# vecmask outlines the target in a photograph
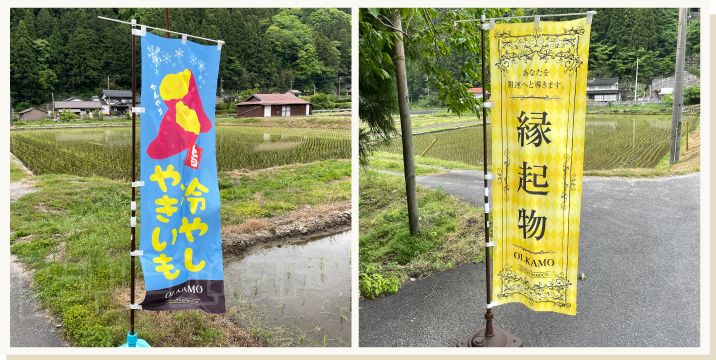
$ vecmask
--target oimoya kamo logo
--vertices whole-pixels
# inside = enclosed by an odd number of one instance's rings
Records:
[[[202,152],[202,148],[198,147],[194,142],[187,152],[187,156],[184,164],[194,169],[198,170]]]

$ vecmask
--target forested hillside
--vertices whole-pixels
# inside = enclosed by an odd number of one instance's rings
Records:
[[[591,32],[589,67],[589,78],[617,77],[634,81],[637,56],[639,60],[639,78],[646,81],[654,77],[670,76],[674,72],[678,27],[678,8],[577,8],[567,9],[538,8],[525,10],[526,15],[585,12],[591,10],[597,11],[592,23]],[[700,53],[700,19],[688,19],[686,57],[696,60]],[[575,19],[575,16],[565,17],[556,17],[543,18],[543,21],[554,21]],[[691,66],[691,72],[698,72],[698,66]]]
[[[513,11],[515,17],[520,11],[527,15],[536,15],[582,13],[591,10],[597,11],[592,23],[588,70],[588,78],[620,78],[620,87],[632,93],[634,86],[637,56],[639,60],[639,73],[638,77],[640,91],[645,90],[653,78],[673,76],[675,61],[678,25],[678,8],[672,8],[543,8],[526,8]],[[419,72],[417,61],[422,61],[417,57],[409,57],[407,63],[408,85],[412,103],[417,106],[443,107],[435,96],[427,96],[429,92],[434,95],[437,89],[431,87],[426,75]],[[686,70],[700,76],[700,19],[689,19],[687,25]],[[456,64],[471,61],[479,65],[480,61],[480,54],[456,54],[442,65],[449,69],[457,69]],[[577,20],[578,16],[543,17],[542,21]],[[414,29],[425,28],[424,24],[416,22],[408,22]],[[473,79],[462,79],[467,83],[480,87],[480,82]],[[437,26],[442,22],[437,18],[432,25]],[[523,22],[531,22],[531,19],[522,19]]]
[[[169,9],[170,30],[212,39],[225,40],[219,70],[220,86],[216,94],[238,93],[247,89],[257,89],[263,92],[285,92],[291,88],[313,93],[315,87],[317,92],[336,93],[340,80],[343,92],[351,74],[351,20],[350,9],[191,9]],[[11,96],[14,105],[23,102],[34,105],[49,100],[53,91],[56,100],[75,95],[86,97],[99,94],[102,89],[131,89],[131,45],[130,26],[97,18],[101,16],[128,21],[134,17],[141,24],[162,28],[166,28],[164,8],[118,9],[24,9],[12,8],[11,13]],[[141,86],[141,56],[137,56],[137,82]],[[150,31],[157,35],[166,36],[166,32]],[[189,38],[199,43],[212,43]],[[181,37],[172,33],[173,38]]]

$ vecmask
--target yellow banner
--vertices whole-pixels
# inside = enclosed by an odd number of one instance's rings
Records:
[[[493,257],[493,300],[500,303],[520,302],[535,311],[550,311],[576,315],[578,242],[579,235],[586,106],[587,69],[590,27],[585,19],[563,22],[541,22],[537,28],[533,23],[496,24],[490,32],[491,93],[494,104],[491,113],[493,187],[493,240],[496,244]]]

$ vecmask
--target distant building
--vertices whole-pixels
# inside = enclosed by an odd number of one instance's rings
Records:
[[[471,88],[467,90],[472,93],[473,93],[476,98],[481,99],[483,95],[483,88],[479,87],[481,88]],[[489,101],[491,97],[490,93],[488,91],[484,91],[487,96],[487,101]]]
[[[348,84],[347,87],[347,95],[350,95],[348,96],[352,95],[352,84]]]
[[[82,98],[77,96],[74,96],[64,100],[65,101],[87,101]]]
[[[128,90],[102,90],[101,99],[105,101],[108,106],[109,110],[114,114],[122,114],[131,110],[132,104],[132,91]],[[141,96],[137,94],[136,99],[136,104],[135,106],[139,107],[141,102]]]
[[[674,87],[664,87],[659,90],[657,94],[659,100],[662,100],[665,95],[673,95],[674,91]],[[696,84],[684,84],[684,89],[694,85]]]
[[[95,111],[102,111],[102,106],[100,102],[94,101],[57,101],[53,104],[58,114],[63,111],[69,111],[78,115],[81,118],[86,116],[84,115],[91,115]]]
[[[33,107],[18,113],[18,120],[35,121],[50,118],[47,112],[37,109]]]
[[[592,79],[587,81],[587,98],[596,102],[610,102],[608,101],[616,102],[621,101],[621,94],[619,90],[619,78],[607,78],[603,79]]]
[[[289,91],[285,93],[287,94],[291,94],[297,97],[299,97],[300,96],[302,92],[298,90],[289,90]]]
[[[236,104],[237,112],[237,117],[278,117],[312,115],[313,109],[313,104],[307,101],[290,94],[255,94],[247,99]]]

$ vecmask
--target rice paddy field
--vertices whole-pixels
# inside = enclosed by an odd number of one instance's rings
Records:
[[[656,166],[659,161],[669,150],[672,115],[597,115],[587,114],[585,136],[584,170],[606,170],[620,168],[650,168]],[[476,126],[471,128],[413,135],[414,156],[419,156],[437,139],[435,143],[424,156],[445,160],[461,162],[476,166],[483,164],[483,126]],[[685,134],[687,121],[691,130],[697,129],[700,119],[698,115],[683,115],[682,134]],[[376,150],[398,154],[402,154],[401,139],[394,139],[389,146],[379,146]],[[491,135],[491,126],[487,125],[488,146],[488,166],[491,161],[491,146],[489,142]]]
[[[23,130],[11,131],[10,142],[10,151],[37,175],[50,173],[89,176],[95,175],[115,179],[131,179],[131,128]],[[236,169],[244,169],[253,170],[295,163],[305,163],[329,159],[348,159],[351,154],[351,129],[282,128],[276,127],[269,128],[227,126],[216,128],[217,171],[230,171]],[[140,136],[137,128],[137,176],[139,176],[139,162]]]

